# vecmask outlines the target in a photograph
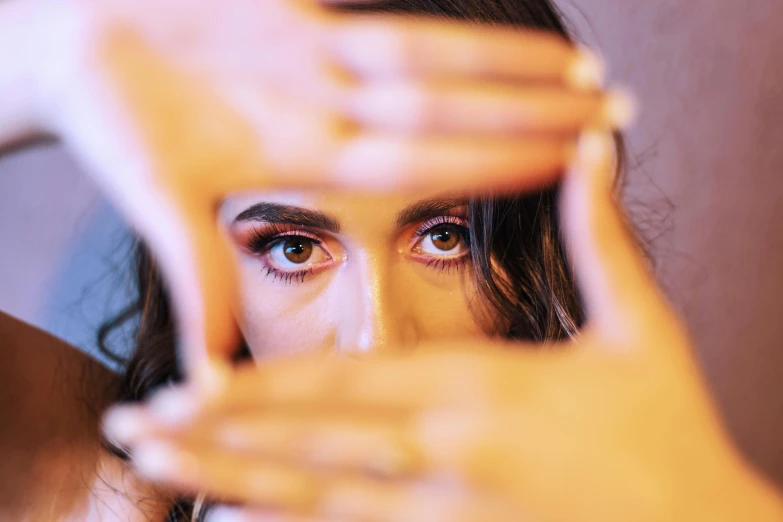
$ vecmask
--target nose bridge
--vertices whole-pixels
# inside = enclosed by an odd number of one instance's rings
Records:
[[[351,292],[351,297],[345,311],[349,316],[344,318],[344,328],[340,336],[340,350],[353,351],[360,353],[369,353],[394,352],[403,348],[411,343],[411,336],[403,334],[408,329],[404,306],[396,292],[393,275],[393,263],[390,256],[364,254],[355,257],[348,268]]]

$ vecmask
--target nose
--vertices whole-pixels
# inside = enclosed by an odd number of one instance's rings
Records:
[[[395,267],[391,256],[364,253],[356,256],[349,261],[342,276],[345,278],[340,286],[343,291],[339,301],[341,305],[340,323],[338,329],[337,347],[340,352],[353,355],[403,353],[413,348],[417,341],[416,329],[408,314],[409,308],[404,305],[404,285],[395,284]]]

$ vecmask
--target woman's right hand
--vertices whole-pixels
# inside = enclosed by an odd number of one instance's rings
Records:
[[[225,194],[253,187],[288,186],[330,186],[366,189],[473,189],[488,185],[522,189],[546,185],[566,166],[575,137],[585,126],[613,124],[626,117],[622,99],[599,93],[600,68],[594,58],[557,37],[488,27],[465,27],[446,22],[334,13],[312,1],[240,0],[218,3],[201,0],[15,0],[9,9],[17,8],[30,26],[28,45],[37,61],[28,69],[32,115],[28,115],[40,132],[57,135],[70,147],[94,179],[153,248],[169,282],[189,370],[200,366],[208,356],[231,351],[235,346],[233,262],[215,220],[215,210]]]

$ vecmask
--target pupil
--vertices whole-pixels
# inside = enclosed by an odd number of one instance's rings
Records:
[[[300,264],[305,262],[311,258],[313,247],[312,242],[299,238],[293,238],[285,241],[284,246],[284,255],[290,262]]]
[[[432,233],[432,240],[434,245],[439,249],[445,251],[451,250],[457,246],[459,242],[460,235],[458,231],[448,228],[444,228]]]

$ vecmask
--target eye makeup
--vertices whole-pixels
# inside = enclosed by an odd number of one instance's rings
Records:
[[[265,275],[273,280],[288,284],[304,282],[307,277],[315,274],[333,264],[334,259],[325,242],[317,233],[295,225],[260,223],[256,222],[246,228],[245,232],[239,235],[238,241],[246,252],[260,258],[263,264],[262,270]]]
[[[339,260],[339,246],[329,232],[295,223],[273,223],[254,219],[235,223],[231,228],[234,240],[245,253],[254,257],[260,261],[262,274],[274,282],[281,282],[285,284],[304,283],[308,278],[334,266]],[[463,207],[448,210],[443,214],[430,217],[401,229],[401,234],[409,234],[410,238],[400,252],[410,259],[430,269],[448,273],[453,269],[459,269],[471,260],[470,228]]]
[[[466,218],[454,215],[441,215],[426,220],[418,226],[411,240],[409,256],[418,261],[424,263],[429,268],[448,272],[452,269],[459,269],[470,261],[471,246],[469,222]]]

